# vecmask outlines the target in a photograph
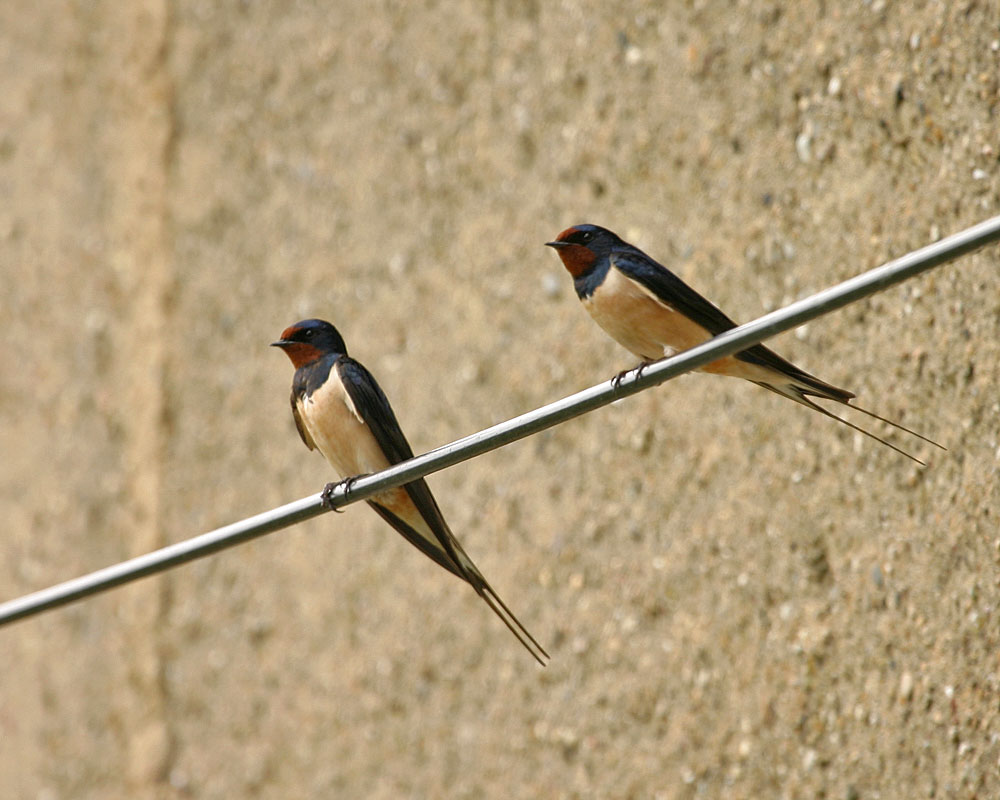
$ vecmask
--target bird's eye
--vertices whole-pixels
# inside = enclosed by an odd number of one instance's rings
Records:
[[[581,236],[581,241],[584,243],[589,242],[593,237],[593,232],[589,231],[584,231]]]
[[[306,338],[311,338],[313,333],[312,329],[307,329],[303,332],[303,336]]]

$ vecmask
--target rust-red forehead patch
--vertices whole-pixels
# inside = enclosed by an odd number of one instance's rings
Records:
[[[293,337],[301,328],[297,325],[293,325],[285,329],[281,334],[280,339],[289,339]]]
[[[563,231],[557,236],[556,241],[564,241],[568,239],[572,234],[577,233],[579,229],[576,227],[570,227]]]

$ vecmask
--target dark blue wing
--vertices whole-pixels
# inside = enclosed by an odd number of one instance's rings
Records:
[[[337,361],[336,367],[347,392],[358,413],[368,426],[389,462],[395,464],[413,457],[413,452],[383,391],[371,373],[360,363],[343,355]],[[455,548],[452,534],[426,482],[421,478],[403,487],[437,539],[437,543],[430,542],[388,510],[371,501],[373,508],[412,544],[437,563],[463,579],[469,581]]]
[[[549,655],[513,614],[475,565],[452,534],[429,488],[422,478],[404,485],[405,490],[438,541],[432,542],[386,508],[373,501],[368,501],[374,510],[412,544],[441,566],[469,583],[507,627],[540,664],[544,665]],[[411,458],[413,454],[387,399],[373,376],[358,362],[343,355],[336,362],[344,386],[357,411],[368,426],[386,457],[393,464]]]
[[[687,317],[715,336],[736,327],[736,323],[717,307],[660,264],[639,251],[614,252],[611,257],[614,267],[652,292],[659,300]],[[802,370],[763,345],[759,344],[737,353],[734,357],[743,361],[775,370],[809,385],[818,395],[844,402],[852,398],[854,394],[829,384]]]

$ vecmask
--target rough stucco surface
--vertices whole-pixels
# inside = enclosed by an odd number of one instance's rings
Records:
[[[267,343],[302,316],[328,317],[383,384],[416,450],[423,451],[607,378],[633,361],[586,318],[556,257],[541,245],[574,221],[603,223],[647,249],[738,319],[745,320],[999,212],[1000,9],[996,3],[831,3],[245,2],[0,3],[0,316],[5,340],[0,382],[0,583],[4,600],[317,491],[332,474],[297,438],[288,409],[289,363]],[[1000,281],[995,247],[778,338],[776,349],[880,411],[948,444],[925,469],[753,386],[706,375],[686,377],[429,479],[452,526],[492,583],[554,656],[539,670],[469,589],[420,556],[363,506],[348,510],[0,631],[0,781],[5,796],[30,798],[435,797],[666,797],[985,798],[1000,795]]]

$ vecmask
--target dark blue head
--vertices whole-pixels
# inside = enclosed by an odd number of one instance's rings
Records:
[[[578,278],[586,273],[602,260],[607,258],[615,247],[624,244],[618,236],[609,230],[592,224],[580,224],[569,228],[560,233],[556,239],[545,244],[556,249],[565,267],[574,278]]]
[[[288,356],[296,368],[309,364],[326,355],[347,355],[347,350],[343,339],[335,327],[328,322],[317,319],[308,319],[294,324],[283,331],[279,340],[272,343],[272,346],[280,347]]]

